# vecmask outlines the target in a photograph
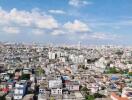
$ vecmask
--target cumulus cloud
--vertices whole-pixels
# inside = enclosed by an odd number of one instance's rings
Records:
[[[74,22],[69,22],[65,23],[63,27],[65,27],[63,28],[69,31],[70,32],[74,32],[72,33],[79,32],[86,32],[91,31],[91,30],[87,24],[83,22],[78,20],[74,20]]]
[[[53,30],[55,31],[51,32],[51,34],[56,36],[60,35],[64,35],[66,33],[62,30],[56,29],[58,30]]]
[[[42,35],[46,33],[46,34],[50,34],[55,36],[62,35],[70,35],[72,33],[76,33],[74,34],[87,32],[91,31],[90,27],[84,22],[83,22],[79,20],[75,20],[72,22],[69,21],[63,24],[58,23],[58,22],[53,16],[49,15],[44,12],[42,12],[39,10],[34,9],[30,11],[20,10],[16,10],[18,9],[14,8],[9,11],[3,10],[5,9],[0,8],[0,26],[2,26],[4,32],[9,33],[16,34],[24,32],[26,32],[28,29],[27,33],[33,34],[36,35]],[[62,13],[61,11],[57,11],[57,13]],[[53,10],[50,12],[54,12]],[[8,26],[10,27],[5,27]]]
[[[86,32],[90,32],[92,30],[90,28],[86,23],[79,20],[75,20],[72,22],[69,21],[63,24],[63,25],[58,28],[53,30],[51,33],[51,35],[57,36],[62,35],[67,35],[71,36],[73,34],[77,36],[78,36],[78,33],[82,34]]]
[[[91,4],[93,3],[86,0],[69,0],[69,5],[76,7],[84,6],[90,4]]]
[[[20,33],[20,29],[15,27],[3,27],[2,31],[9,34],[16,34]]]
[[[93,33],[91,36],[92,38],[105,40],[112,40],[118,37],[116,36],[118,35],[107,33],[95,32],[97,33]]]
[[[66,14],[66,12],[62,10],[49,10],[49,13],[56,14]]]
[[[30,11],[20,10],[16,10],[18,9],[14,8],[9,11],[3,10],[1,7],[0,9],[0,21],[1,31],[10,34],[20,34],[18,33],[26,32],[31,34],[38,35],[49,34],[55,36],[66,35],[64,36],[69,37],[73,39],[73,37],[78,39],[85,40],[90,39],[107,40],[112,40],[118,38],[118,36],[114,34],[98,32],[93,32],[91,28],[90,29],[89,24],[81,21],[80,20],[68,21],[63,24],[58,22],[54,17],[38,10],[34,10],[34,9]],[[60,14],[64,13],[64,12],[57,10],[51,10],[48,12],[52,13],[56,13]]]
[[[45,14],[47,13],[31,10],[33,11],[18,10],[15,8],[12,9],[8,12],[4,10],[1,7],[0,9],[0,24],[3,25],[12,25],[25,26],[34,27],[46,29],[51,29],[56,28],[58,27],[58,23],[57,20],[55,20],[52,16]]]
[[[83,40],[84,38],[84,40],[91,39],[106,40],[114,40],[120,37],[115,34],[109,33],[98,32],[94,32],[89,34],[86,33],[81,35],[80,38],[81,39]]]
[[[30,34],[38,35],[42,35],[46,33],[42,30],[40,29],[33,29]]]

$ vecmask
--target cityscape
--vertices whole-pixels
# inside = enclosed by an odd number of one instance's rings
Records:
[[[0,0],[0,100],[132,100],[132,32],[132,1],[130,0]]]

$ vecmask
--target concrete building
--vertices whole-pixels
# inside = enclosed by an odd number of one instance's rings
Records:
[[[120,96],[128,98],[130,100],[132,99],[132,88],[128,87],[124,87],[122,91],[122,95]]]
[[[23,95],[24,97],[27,91],[27,85],[26,81],[20,81],[20,82],[15,84],[14,95],[13,99],[16,100],[21,100],[23,97]]]
[[[49,86],[50,90],[52,88],[58,88],[62,87],[62,80],[58,79],[56,80],[49,80]]]
[[[51,90],[51,94],[54,95],[62,95],[62,89],[60,88],[52,88]]]

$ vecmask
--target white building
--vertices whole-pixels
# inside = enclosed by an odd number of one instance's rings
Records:
[[[124,87],[122,91],[122,95],[120,96],[125,97],[131,100],[132,98],[132,88],[128,87]]]
[[[132,51],[130,51],[126,50],[123,55],[123,56],[128,57],[132,57]]]
[[[49,59],[55,59],[56,57],[56,53],[50,52],[47,54],[49,55]]]
[[[73,61],[71,62],[78,63],[83,63],[84,61],[84,56],[82,55],[77,56],[73,55],[69,55],[71,56],[69,58]]]
[[[82,63],[84,62],[84,56],[83,55],[79,55],[78,59],[79,61],[77,62]]]
[[[61,57],[61,52],[59,51],[55,54],[57,54],[57,57]]]
[[[8,69],[8,73],[11,74],[13,74],[15,71],[15,69],[11,68],[12,69]]]
[[[34,75],[30,75],[30,82],[31,80],[34,84],[35,80],[35,76]]]
[[[58,88],[54,88],[52,89],[51,90],[51,94],[54,95],[62,95],[62,89]]]
[[[71,65],[72,72],[75,73],[77,72],[78,66],[76,65]]]
[[[80,86],[78,81],[72,81],[65,83],[67,89],[71,91],[79,91],[79,86]]]
[[[30,74],[31,70],[30,68],[24,68],[23,71],[24,74]]]
[[[56,80],[49,80],[49,88],[58,88],[62,87],[62,80],[60,79]]]
[[[59,58],[61,62],[66,62],[66,58],[65,57],[61,57]]]
[[[93,83],[91,87],[91,92],[93,93],[97,93],[98,89],[99,91],[99,86],[95,83]]]

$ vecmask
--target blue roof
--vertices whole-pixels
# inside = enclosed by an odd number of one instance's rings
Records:
[[[120,78],[116,76],[112,76],[111,79],[112,80],[118,80]]]
[[[70,77],[68,76],[63,76],[61,77],[65,80],[70,80]]]

